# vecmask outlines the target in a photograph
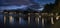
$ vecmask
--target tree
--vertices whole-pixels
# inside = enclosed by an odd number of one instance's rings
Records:
[[[58,13],[56,12],[60,13],[60,0],[56,0],[55,3],[56,4],[46,4],[44,8],[43,12],[49,12]]]
[[[43,12],[49,12],[47,13],[52,12],[53,6],[53,4],[49,3],[51,4],[46,4],[43,10]]]
[[[57,12],[60,13],[60,0],[56,0],[54,6],[53,12]]]

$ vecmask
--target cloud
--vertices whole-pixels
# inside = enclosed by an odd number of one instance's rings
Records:
[[[40,8],[40,4],[41,6],[51,2],[54,2],[54,0],[0,0],[0,8],[1,10],[8,9],[13,9],[22,8],[26,8],[26,4],[28,7],[31,6],[31,8],[39,9]],[[34,4],[35,4],[35,5],[34,6]]]
[[[5,10],[17,9],[23,9],[27,8],[27,5],[22,5],[20,6],[4,6],[0,7],[1,11],[2,10],[6,9]]]
[[[3,5],[23,5],[21,4],[27,5],[33,3],[33,2],[42,4],[43,3],[48,3],[52,2],[52,3],[56,0],[0,0],[0,4]]]

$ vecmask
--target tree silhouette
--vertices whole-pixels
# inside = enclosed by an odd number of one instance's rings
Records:
[[[49,3],[51,4],[46,4],[43,11],[41,12],[51,12],[56,13],[56,12],[60,13],[60,0],[56,0],[55,3],[56,4],[53,4]]]
[[[53,6],[53,4],[49,3],[51,4],[46,4],[43,11],[41,12],[48,12],[46,13],[52,12]]]
[[[57,12],[60,13],[60,0],[56,0],[54,6],[53,12]]]

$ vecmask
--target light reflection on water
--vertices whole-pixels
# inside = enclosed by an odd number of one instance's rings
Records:
[[[23,25],[26,24],[26,21],[23,18],[21,18],[21,21],[19,21],[19,24]],[[0,21],[1,23],[4,23],[4,15],[3,14],[0,15]],[[14,20],[16,19],[13,18],[9,22],[11,22],[13,24],[17,23]],[[11,18],[11,17],[10,18]],[[12,22],[11,21],[12,21]]]
[[[19,24],[23,24],[22,25],[26,24],[26,22],[22,17],[20,21],[19,19]]]
[[[19,22],[20,25],[23,26],[27,24],[28,24],[26,20],[23,19],[25,18],[19,18],[20,21]],[[0,22],[4,23],[2,22],[4,22],[3,18],[4,20],[4,15],[2,13],[0,16]],[[15,24],[15,23],[19,24],[16,22],[15,21],[17,20],[13,21],[14,26]],[[48,23],[44,24],[45,27],[46,24]],[[42,22],[44,23],[43,19]],[[14,20],[14,18],[11,19]],[[41,24],[38,25],[41,26]],[[50,25],[49,23],[48,26]],[[52,20],[52,19],[51,18],[51,20]],[[33,20],[32,19],[32,21],[33,21]],[[47,20],[46,19],[46,21],[47,21]],[[41,22],[41,21],[40,20],[40,22]],[[31,23],[32,23],[32,22],[31,21]],[[34,23],[34,25],[35,25],[35,24]]]

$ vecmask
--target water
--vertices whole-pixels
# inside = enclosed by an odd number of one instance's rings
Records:
[[[13,21],[13,24],[8,23],[9,22],[9,19],[6,24],[4,24],[4,15],[3,14],[0,14],[0,21],[1,23],[0,23],[1,26],[3,26],[4,25],[5,28],[12,28],[12,27],[17,28],[20,27],[20,28],[51,28],[53,26],[50,21],[47,21],[47,19],[45,19],[45,21],[44,21],[45,23],[44,23],[44,26],[42,27],[42,22],[40,18],[39,24],[36,24],[36,22],[34,21],[34,19],[33,20],[31,19],[31,21],[30,24],[28,24],[28,20],[25,20],[24,18],[21,18],[21,21],[19,21],[19,23],[18,22],[16,22],[16,20],[15,21]],[[56,22],[56,23],[58,23]],[[47,21],[47,22],[46,21]],[[55,24],[54,24],[55,25]],[[57,25],[57,24],[56,25]]]

